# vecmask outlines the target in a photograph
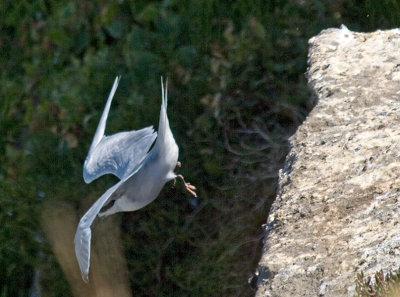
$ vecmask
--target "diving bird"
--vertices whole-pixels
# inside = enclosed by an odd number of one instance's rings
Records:
[[[164,185],[171,180],[182,179],[187,191],[196,197],[195,187],[185,181],[182,175],[177,175],[174,171],[175,167],[180,167],[181,163],[178,160],[179,149],[171,132],[167,115],[167,83],[164,93],[164,85],[161,77],[162,99],[158,132],[157,134],[151,126],[136,131],[122,132],[109,136],[104,135],[109,110],[120,79],[118,76],[114,82],[86,159],[84,163],[83,176],[86,184],[105,174],[114,174],[121,180],[105,192],[90,208],[81,219],[78,225],[74,241],[76,255],[84,282],[88,282],[89,278],[91,233],[91,226],[96,216],[107,216],[119,212],[134,211],[142,208],[156,199]],[[148,151],[155,140],[153,148]]]

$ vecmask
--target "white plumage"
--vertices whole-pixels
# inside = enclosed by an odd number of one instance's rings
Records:
[[[196,195],[194,186],[185,182],[183,177],[174,173],[175,167],[181,165],[178,161],[179,150],[171,131],[167,115],[167,85],[165,91],[161,80],[162,98],[158,134],[154,131],[152,126],[135,131],[117,133],[111,136],[104,135],[108,115],[112,100],[118,85],[120,77],[116,77],[86,159],[84,164],[83,175],[85,182],[89,183],[102,175],[111,173],[117,176],[120,180],[117,184],[107,190],[92,206],[81,219],[78,225],[74,241],[76,255],[83,278],[87,283],[89,274],[90,260],[91,226],[96,216],[107,216],[118,212],[138,210],[156,199],[166,182],[178,177],[182,179],[186,188],[191,194]],[[149,149],[156,138],[156,142],[149,153]]]

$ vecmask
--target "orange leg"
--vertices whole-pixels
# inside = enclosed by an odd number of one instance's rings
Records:
[[[183,176],[181,175],[177,175],[177,177],[181,178],[184,183],[186,190],[190,193],[195,197],[197,198],[197,196],[196,191],[195,193],[196,188],[195,186],[190,184],[185,181]]]

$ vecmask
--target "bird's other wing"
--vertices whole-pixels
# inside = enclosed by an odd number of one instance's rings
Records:
[[[122,132],[109,136],[104,136],[94,149],[89,153],[85,161],[83,171],[83,176],[86,183],[89,183],[95,179],[105,174],[114,174],[121,180],[132,173],[132,172],[145,157],[157,135],[152,126],[150,126],[136,131]]]
[[[90,155],[97,145],[102,139],[104,136],[105,129],[108,116],[111,104],[112,101],[117,88],[119,83],[120,77],[116,77],[114,81],[113,86],[111,90],[108,98],[102,115],[95,133],[88,155]]]
[[[107,203],[110,197],[116,190],[120,186],[121,182],[118,182],[117,184],[107,190],[92,206],[85,214],[81,219],[78,225],[74,240],[75,246],[75,251],[81,272],[83,280],[88,283],[88,278],[90,263],[91,232],[91,225],[99,212],[103,206]]]

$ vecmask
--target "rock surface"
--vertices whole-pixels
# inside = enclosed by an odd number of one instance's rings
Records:
[[[399,267],[400,263],[400,59],[400,30],[380,31],[369,33],[354,33],[343,26],[339,29],[329,29],[310,39],[308,81],[317,103],[315,107],[290,140],[290,152],[280,173],[279,192],[269,214],[262,258],[259,264],[257,297],[276,296],[354,296],[356,273],[363,271],[365,275],[371,275],[382,269],[386,272]]]

